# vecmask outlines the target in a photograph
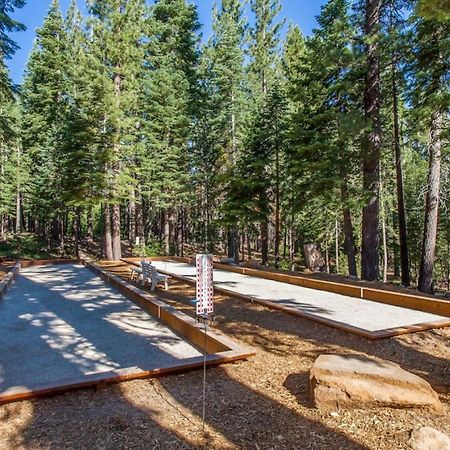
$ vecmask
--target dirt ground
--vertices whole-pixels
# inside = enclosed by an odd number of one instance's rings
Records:
[[[450,328],[429,331],[382,340],[373,341],[303,319],[228,297],[216,296],[216,322],[214,326],[239,341],[255,348],[257,354],[251,360],[209,369],[207,375],[206,434],[202,434],[202,370],[156,379],[128,382],[98,390],[84,389],[61,396],[0,406],[0,449],[189,449],[193,448],[232,449],[408,449],[407,442],[411,430],[424,425],[433,427],[450,435]],[[322,353],[363,354],[392,361],[429,381],[438,393],[446,412],[440,416],[424,411],[386,409],[321,412],[312,407],[308,385],[309,370],[317,357]],[[158,296],[191,316],[194,291],[188,285],[172,281],[169,292],[159,291]],[[124,264],[108,267],[126,279],[129,273]]]

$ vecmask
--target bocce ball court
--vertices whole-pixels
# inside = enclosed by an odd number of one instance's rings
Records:
[[[242,347],[218,332],[209,329],[205,341],[204,326],[149,294],[113,276],[90,263],[43,261],[22,263],[22,269],[17,264],[2,285],[3,295],[0,301],[0,404],[87,386],[149,377],[202,367],[204,362],[204,347],[208,366],[247,358],[253,354],[251,350]]]
[[[214,263],[214,288],[217,292],[247,301],[258,303],[267,307],[302,317],[372,339],[384,338],[413,332],[450,326],[450,302],[441,300],[338,283],[305,278],[277,272]],[[150,259],[158,271],[194,285],[196,269],[188,258],[174,257],[156,257]],[[122,260],[133,265],[139,264],[139,258],[126,258]]]

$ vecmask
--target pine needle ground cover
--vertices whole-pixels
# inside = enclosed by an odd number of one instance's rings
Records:
[[[216,296],[216,327],[239,342],[255,347],[257,354],[252,360],[207,370],[207,392],[206,439],[202,436],[201,407],[202,373],[194,372],[153,380],[135,381],[97,391],[85,390],[53,398],[7,405],[0,409],[0,440],[5,449],[84,448],[191,449],[206,447],[213,449],[291,449],[295,448],[330,449],[404,449],[411,429],[426,425],[450,433],[450,394],[448,356],[449,329],[429,331],[374,342],[305,320],[222,296]],[[309,370],[318,355],[323,353],[360,354],[387,359],[428,380],[439,395],[445,409],[443,416],[428,415],[424,412],[386,409],[320,412],[312,407],[308,390]],[[171,305],[190,315],[195,313],[190,299],[196,294],[189,286],[172,280],[169,292],[158,291],[158,296]],[[116,267],[113,272],[128,280],[129,268],[124,264],[122,268]]]

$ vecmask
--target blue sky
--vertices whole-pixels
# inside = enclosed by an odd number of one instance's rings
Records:
[[[13,34],[13,38],[21,47],[11,61],[8,61],[12,79],[17,83],[21,82],[27,59],[33,43],[36,28],[41,26],[50,4],[51,0],[28,0],[26,6],[22,9],[15,12],[14,17],[23,23],[27,26],[27,31]],[[298,24],[301,28],[304,34],[308,35],[316,25],[315,16],[320,12],[320,8],[325,2],[325,0],[280,0],[283,6],[282,17],[286,18],[287,23],[292,22]],[[206,38],[211,34],[211,13],[213,4],[217,0],[190,0],[198,6],[199,17],[200,21],[203,26],[202,31],[203,37]],[[64,12],[65,12],[71,0],[60,0]],[[80,5],[84,4],[84,0],[79,0]]]

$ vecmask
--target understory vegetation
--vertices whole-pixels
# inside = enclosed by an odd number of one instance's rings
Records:
[[[57,241],[60,253],[79,253],[80,241],[102,249],[104,259],[120,260],[124,246],[137,254],[185,254],[204,250],[238,261],[252,257],[274,267],[293,268],[312,248],[319,256],[318,267],[333,273],[348,274],[370,281],[394,276],[405,286],[412,284],[428,294],[436,287],[449,289],[450,274],[449,115],[450,13],[444,3],[428,0],[330,0],[322,7],[314,32],[306,37],[297,25],[280,20],[280,0],[221,0],[212,10],[212,35],[202,37],[196,7],[185,0],[91,0],[81,6],[74,0],[64,17],[58,0],[53,0],[43,25],[37,30],[22,86],[13,86],[5,64],[17,48],[7,33],[24,28],[11,18],[14,9],[24,6],[24,0],[7,0],[0,3],[0,240],[4,240],[0,253],[34,257],[27,249],[30,233],[42,239],[44,248]]]

